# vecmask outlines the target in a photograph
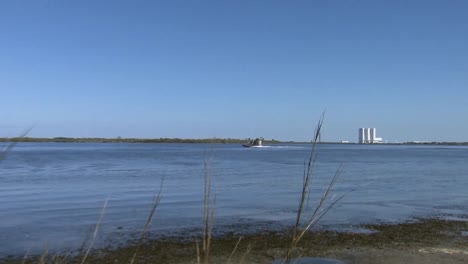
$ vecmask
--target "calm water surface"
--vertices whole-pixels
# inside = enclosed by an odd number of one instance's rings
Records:
[[[310,145],[275,146],[262,148],[243,148],[238,145],[223,144],[112,144],[53,143],[21,143],[0,164],[0,256],[42,251],[46,247],[52,251],[78,248],[95,224],[105,200],[109,200],[104,217],[99,245],[104,245],[110,241],[124,241],[142,229],[152,201],[164,177],[161,203],[157,210],[151,232],[156,235],[183,235],[202,226],[204,160],[212,158],[213,182],[216,194],[216,229],[219,233],[232,231],[241,233],[283,227],[292,223],[300,191],[305,160],[310,150]],[[321,221],[321,226],[329,228],[351,226],[362,223],[403,221],[416,217],[426,217],[438,215],[462,216],[468,214],[468,148],[456,146],[431,146],[341,145],[320,145],[309,202],[310,210],[340,164],[345,164],[334,193],[338,195],[353,190]]]

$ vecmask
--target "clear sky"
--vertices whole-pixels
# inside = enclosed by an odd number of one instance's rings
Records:
[[[222,137],[243,138],[260,136],[283,140],[309,140],[321,112],[326,109],[323,140],[357,140],[359,127],[376,127],[378,136],[390,141],[428,140],[447,141],[468,141],[468,1],[461,0],[443,1],[251,1],[86,1],[33,0],[29,1],[0,1],[0,136],[14,136],[35,123],[30,137],[170,137],[193,138]]]

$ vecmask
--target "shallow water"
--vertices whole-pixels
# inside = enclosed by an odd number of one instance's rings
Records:
[[[179,234],[202,227],[204,159],[212,159],[213,183],[216,194],[216,232],[247,232],[284,226],[292,223],[300,192],[305,159],[311,150],[309,145],[274,146],[263,148],[244,148],[234,144],[94,144],[72,143],[20,143],[0,164],[0,239],[3,245],[0,249],[0,255],[39,252],[46,247],[51,251],[78,248],[95,224],[105,199],[109,201],[103,221],[99,245],[106,245],[104,241],[130,237],[143,227],[152,201],[159,190],[162,178],[164,178],[161,203],[157,210],[152,228],[153,233],[168,235]],[[363,223],[396,222],[418,217],[426,217],[445,214],[455,217],[468,214],[468,147],[453,146],[357,145],[333,144],[319,146],[317,163],[314,171],[313,188],[309,200],[310,211],[339,166],[343,163],[343,170],[333,194],[339,195],[352,190],[321,222],[321,227],[334,228],[347,227]]]

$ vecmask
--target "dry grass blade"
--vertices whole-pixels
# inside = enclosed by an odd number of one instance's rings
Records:
[[[296,244],[305,234],[309,229],[317,223],[327,214],[330,209],[334,207],[336,203],[337,203],[345,197],[349,192],[348,192],[338,197],[340,198],[334,199],[332,198],[330,203],[328,205],[324,207],[324,203],[322,202],[317,206],[315,211],[313,215],[309,218],[302,229],[301,233],[299,235],[296,240]],[[323,196],[324,202],[327,198],[329,193],[325,192]],[[329,187],[330,189],[330,184]]]
[[[0,152],[0,163],[7,155],[14,147],[18,142],[10,142],[12,143],[8,144],[6,148]],[[24,137],[32,130],[33,126],[32,126],[22,133],[18,138],[22,138]]]
[[[46,248],[44,252],[41,256],[38,262],[38,264],[45,264],[47,263],[48,249],[46,244]]]
[[[299,229],[300,225],[301,218],[306,200],[309,187],[312,177],[312,173],[316,159],[317,155],[316,154],[316,146],[318,142],[320,135],[324,119],[324,112],[318,122],[314,133],[314,137],[313,137],[311,150],[307,164],[307,168],[303,176],[303,181],[300,200],[296,217],[295,225],[293,231],[293,238],[295,238]]]
[[[307,222],[308,223],[310,223],[319,213],[323,207],[323,206],[334,186],[338,178],[342,171],[343,164],[340,164],[340,165],[336,172],[331,181],[328,185],[327,190],[323,193],[321,198],[312,215]],[[311,226],[307,224],[306,225],[305,227]]]
[[[140,249],[143,243],[148,230],[155,212],[160,202],[162,196],[162,192],[164,180],[162,177],[161,182],[160,189],[157,195],[154,199],[151,208],[150,212],[141,235],[137,246],[133,255],[130,263],[133,264]]]
[[[312,179],[314,166],[317,158],[316,147],[321,139],[321,132],[324,119],[324,113],[322,113],[315,130],[310,154],[306,165],[304,171],[301,195],[296,216],[295,226],[294,224],[292,239],[282,263],[290,263],[292,252],[297,247],[298,243],[302,238],[306,232],[320,220],[335,204],[343,198],[346,194],[341,196],[337,199],[332,201],[326,206],[325,205],[338,177],[341,173],[342,169],[342,165],[340,165],[335,174],[321,198],[312,214],[302,226],[301,225],[306,202],[308,199],[310,184]]]
[[[212,235],[214,224],[214,217],[216,201],[216,195],[211,199],[212,183],[212,156],[208,161],[205,157],[204,164],[204,214],[203,237],[203,244],[202,249],[200,253],[202,261],[202,263],[207,264],[209,263],[210,247],[212,239]]]
[[[252,251],[253,247],[252,243],[251,245],[250,243],[247,247],[247,248],[240,260],[238,264],[241,264],[245,262],[245,259],[248,254]]]
[[[87,232],[85,233],[87,234],[85,238],[84,238],[82,243],[81,244],[81,245],[78,250],[79,254],[79,255],[83,255],[85,251],[86,246],[91,239],[93,232],[92,233],[92,228],[89,228],[91,229]]]
[[[196,241],[196,246],[197,258],[197,262],[198,264],[202,263],[199,261],[201,261],[200,256],[200,250],[199,243],[200,242]]]
[[[225,264],[230,264],[236,251],[237,251],[239,245],[243,237],[241,236],[240,236],[230,256],[228,259],[227,263]]]
[[[29,249],[25,254],[21,263],[21,264],[25,264],[29,254]]]
[[[208,229],[208,233],[207,240],[208,238],[207,245],[207,250],[206,252],[208,257],[209,255],[212,238],[213,231],[214,225],[214,217],[216,202],[216,194],[214,194],[214,195],[211,206],[209,224]],[[208,259],[207,262],[208,264]]]
[[[303,181],[301,193],[301,197],[299,203],[296,219],[295,225],[293,231],[293,241],[296,237],[300,226],[301,217],[304,209],[305,202],[307,197],[307,192],[311,181],[313,168],[316,160],[316,151],[315,151],[320,132],[322,127],[324,118],[324,114],[322,114],[321,118],[320,118],[315,130],[314,137],[313,137],[311,150],[307,164],[307,168],[303,176]]]
[[[63,264],[67,263],[67,259],[70,255],[71,253],[70,251],[68,252],[64,255],[60,255],[59,253],[56,253],[52,259],[53,264]]]
[[[90,245],[89,246],[81,262],[81,264],[84,264],[96,240],[98,232],[104,216],[105,210],[107,207],[108,202],[108,198],[106,198],[106,199],[100,213],[98,221],[96,224],[95,228]]]
[[[350,191],[342,195],[338,198],[334,200],[327,206],[321,209],[319,214],[308,223],[306,229],[305,227],[302,233],[301,231],[301,235],[298,238],[298,242],[306,232],[313,226],[318,222],[322,219],[321,218],[325,216],[328,211],[332,208],[350,192],[352,191]]]

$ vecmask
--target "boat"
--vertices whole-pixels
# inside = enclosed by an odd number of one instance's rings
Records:
[[[263,147],[262,142],[263,142],[263,138],[259,137],[261,138],[257,138],[253,140],[250,140],[249,143],[243,144],[241,145],[244,147]]]

